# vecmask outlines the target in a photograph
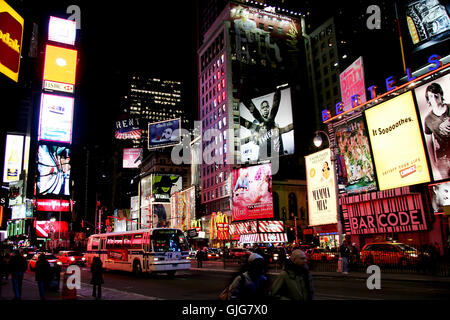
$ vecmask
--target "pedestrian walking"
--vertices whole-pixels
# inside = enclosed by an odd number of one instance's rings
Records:
[[[8,263],[8,271],[11,275],[12,284],[14,293],[14,300],[20,300],[22,295],[22,284],[23,278],[28,266],[27,261],[19,251],[20,250],[14,250],[13,254]]]
[[[349,270],[349,260],[351,253],[351,251],[349,247],[348,246],[347,240],[344,240],[339,250],[340,255],[342,264],[342,273],[344,274],[348,274]]]
[[[93,291],[92,296],[98,299],[101,299],[101,286],[104,282],[103,277],[103,271],[102,262],[100,258],[98,257],[94,257],[93,260],[91,267],[91,271],[92,277],[90,282],[93,286]]]
[[[308,301],[314,299],[314,293],[312,281],[312,277],[309,271],[306,254],[302,250],[296,249],[292,253],[286,262],[282,272],[281,272],[272,285],[271,296],[277,300],[285,300]]]
[[[35,271],[35,281],[37,281],[38,285],[39,293],[41,301],[42,300],[46,300],[46,290],[48,289],[51,276],[51,268],[49,262],[48,262],[44,253],[41,253],[38,258],[38,261],[36,262]]]
[[[349,264],[350,265],[350,269],[355,270],[356,267],[359,262],[359,252],[357,246],[356,248],[356,243],[352,243],[352,245],[350,249],[351,252]]]
[[[203,251],[199,249],[197,252],[196,256],[197,262],[197,266],[198,268],[202,268],[202,263],[204,259],[204,253]]]
[[[241,301],[256,300],[260,301],[269,299],[269,289],[267,277],[265,276],[266,264],[264,258],[260,255],[256,253],[252,253],[248,258],[248,262],[246,268],[248,270],[235,277],[230,286],[229,293],[229,300],[239,300]]]

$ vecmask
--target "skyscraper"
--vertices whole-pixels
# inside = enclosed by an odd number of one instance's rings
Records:
[[[252,5],[230,2],[222,10],[213,23],[207,23],[208,28],[202,38],[203,42],[198,51],[199,77],[199,116],[202,122],[203,139],[202,144],[203,161],[201,169],[202,202],[205,206],[206,214],[218,211],[227,212],[231,209],[232,183],[232,169],[240,166],[267,162],[275,155],[272,151],[281,152],[281,158],[294,154],[294,135],[305,129],[301,124],[297,133],[293,129],[293,125],[307,107],[308,101],[303,77],[307,72],[302,72],[303,68],[304,55],[300,13],[273,7],[257,2]],[[274,110],[272,119],[265,114],[261,106],[266,103]],[[265,157],[260,152],[267,143],[270,147]],[[277,123],[281,120],[275,116],[282,115],[284,123]],[[250,137],[251,133],[259,136],[254,140]],[[260,119],[260,115],[266,116],[265,120]],[[291,110],[295,103],[297,110]],[[256,124],[257,118],[261,122]]]
[[[190,115],[186,112],[182,98],[182,83],[177,80],[171,80],[137,73],[133,73],[128,76],[126,95],[123,98],[121,114],[121,118],[139,119],[139,125],[142,130],[142,139],[132,139],[132,147],[147,147],[148,124],[159,121],[172,119],[181,118],[182,128],[190,129],[192,120]]]

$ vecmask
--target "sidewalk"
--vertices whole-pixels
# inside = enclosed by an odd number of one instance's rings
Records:
[[[156,297],[151,297],[134,293],[126,292],[102,286],[102,300],[163,300]],[[34,274],[26,273],[23,281],[22,290],[22,300],[40,300],[37,283],[34,279]],[[84,283],[81,283],[81,289],[78,289],[76,293],[77,297],[76,300],[97,300],[92,295],[92,285]],[[11,278],[9,277],[8,281],[3,280],[0,293],[0,300],[13,300],[14,296],[12,287]],[[61,274],[60,291],[47,291],[47,301],[66,300],[62,296],[62,284],[63,278]]]

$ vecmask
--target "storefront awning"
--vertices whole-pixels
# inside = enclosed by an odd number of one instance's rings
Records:
[[[285,233],[260,233],[256,234],[249,234],[241,235],[239,239],[239,242],[244,243],[274,243],[287,242],[287,234]]]

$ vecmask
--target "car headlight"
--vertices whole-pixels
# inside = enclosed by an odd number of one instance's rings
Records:
[[[73,261],[76,259],[73,257],[71,257],[70,260]]]
[[[87,259],[84,257],[81,259],[84,261]]]
[[[62,262],[59,261],[58,260],[57,265],[62,265]]]

